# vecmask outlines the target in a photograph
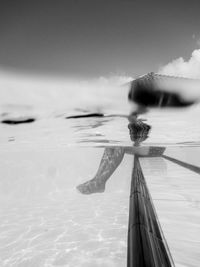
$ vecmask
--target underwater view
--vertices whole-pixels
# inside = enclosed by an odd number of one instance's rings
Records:
[[[177,1],[99,0],[53,0],[15,1],[1,0],[0,11],[0,267],[200,267],[200,29],[200,1]]]
[[[155,266],[198,266],[200,261],[199,247],[200,239],[200,178],[200,164],[199,159],[200,151],[199,126],[200,105],[196,104],[180,109],[174,108],[158,109],[154,108],[137,115],[133,112],[133,105],[128,102],[129,83],[122,78],[102,79],[84,82],[64,81],[60,84],[53,81],[48,85],[28,80],[22,83],[17,80],[13,84],[8,82],[1,85],[0,166],[0,263],[2,267],[42,266],[46,267],[61,266],[146,266],[147,262],[154,262]],[[29,94],[25,93],[29,84]]]

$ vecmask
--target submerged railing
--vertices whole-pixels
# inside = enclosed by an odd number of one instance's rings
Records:
[[[162,155],[163,159],[164,157],[165,159],[170,161],[176,164],[180,165],[180,166],[185,168],[198,174],[200,174],[200,167],[187,163],[171,157],[164,155]]]
[[[145,180],[140,164],[138,155],[134,157],[134,166],[132,176],[130,197],[129,214],[128,239],[128,244],[127,267],[170,267],[174,265],[171,255],[159,224],[155,209],[154,208]]]

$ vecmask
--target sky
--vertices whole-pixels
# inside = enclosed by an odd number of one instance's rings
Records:
[[[157,0],[153,1],[115,0],[33,0],[16,1],[6,0],[1,0],[0,15],[0,69],[5,70],[11,70],[15,72],[68,77],[82,77],[87,78],[115,76],[119,75],[135,77],[148,72],[160,70],[166,72],[162,67],[179,62],[190,61],[192,52],[200,48],[200,2],[195,0],[187,1],[167,1]]]

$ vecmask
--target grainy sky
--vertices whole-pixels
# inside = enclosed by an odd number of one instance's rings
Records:
[[[18,71],[34,73],[70,76],[93,77],[116,75],[126,75],[135,76],[151,71],[157,71],[159,67],[166,64],[172,60],[179,57],[189,58],[192,51],[199,47],[198,42],[200,38],[200,1],[193,0],[189,1],[167,1],[157,0],[153,1],[115,0],[36,0],[19,0],[15,1],[7,0],[1,0],[0,5],[0,68],[11,68]]]

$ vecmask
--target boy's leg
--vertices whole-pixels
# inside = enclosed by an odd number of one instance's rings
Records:
[[[104,192],[105,188],[105,185],[107,181],[111,176],[121,162],[124,156],[124,148],[120,147],[111,148],[107,147],[109,148],[105,148],[104,153],[102,158],[97,172],[94,178],[84,183],[77,186],[77,188],[80,192],[84,194],[88,194],[100,192]]]

